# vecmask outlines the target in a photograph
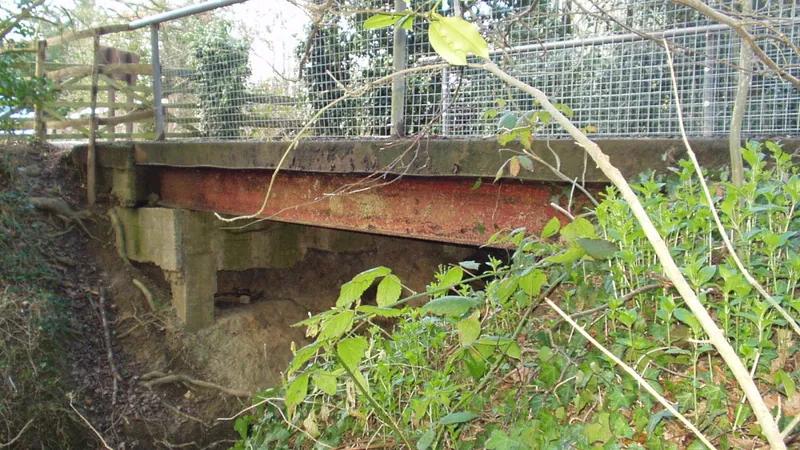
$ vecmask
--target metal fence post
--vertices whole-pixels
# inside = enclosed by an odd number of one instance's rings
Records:
[[[165,134],[164,111],[162,104],[163,91],[162,82],[162,73],[160,61],[159,46],[159,24],[156,23],[151,26],[151,44],[153,75],[153,81],[154,99],[153,103],[156,132],[156,140],[161,141],[165,139]]]
[[[405,76],[397,76],[393,79],[392,90],[391,113],[391,135],[400,137],[405,135],[405,121],[404,117],[405,107]],[[394,26],[393,57],[393,68],[395,72],[406,69],[407,59],[407,37],[406,30],[399,23]],[[406,4],[405,0],[395,0],[395,11],[401,12],[406,10]]]
[[[40,101],[34,105],[35,117],[35,139],[41,142],[46,139],[46,130],[44,120],[44,115],[43,106]],[[38,80],[45,76],[46,51],[47,45],[47,40],[38,41],[36,59],[35,72],[35,76]]]

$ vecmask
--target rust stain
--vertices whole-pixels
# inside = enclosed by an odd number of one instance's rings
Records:
[[[279,175],[268,206],[262,216],[273,220],[346,230],[407,237],[458,244],[483,245],[497,230],[524,227],[537,234],[551,218],[559,214],[549,206],[553,192],[552,184],[511,182],[497,185],[486,184],[472,191],[473,179],[407,177],[388,185],[353,194],[331,197],[325,195],[362,178],[358,176],[285,172]],[[268,170],[235,170],[162,167],[157,169],[161,188],[160,196],[163,204],[190,209],[239,215],[253,213],[261,207],[272,172]]]

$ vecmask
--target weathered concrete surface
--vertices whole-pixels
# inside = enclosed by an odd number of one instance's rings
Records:
[[[133,261],[154,264],[160,267],[171,284],[173,306],[189,330],[196,331],[214,322],[214,295],[217,291],[217,271],[244,271],[255,268],[270,269],[287,269],[300,262],[310,249],[341,253],[375,251],[376,236],[275,222],[265,222],[243,229],[223,229],[223,225],[212,214],[181,209],[151,207],[125,208],[117,207],[115,211],[123,226],[126,255]]]
[[[290,171],[345,174],[383,172],[394,161],[399,159],[404,162],[387,171],[408,176],[484,177],[492,177],[512,153],[499,151],[500,145],[494,140],[423,140],[418,144],[407,141],[372,140],[368,141],[302,141],[287,159],[283,169]],[[274,169],[288,146],[287,142],[193,143],[136,143],[134,159],[137,165],[162,165],[176,167],[243,169]],[[606,140],[599,139],[598,144],[625,176],[632,179],[648,169],[663,173],[678,160],[685,157],[685,150],[681,141],[676,139]],[[536,141],[532,150],[546,161],[555,165],[555,154],[559,156],[562,172],[571,178],[584,177],[584,151],[570,140]],[[704,167],[715,169],[730,164],[727,140],[691,140],[693,148]],[[546,168],[537,168],[534,172],[522,171],[517,179],[536,181],[561,181]],[[605,183],[607,179],[590,161],[585,170],[585,181]],[[800,147],[800,140],[783,140],[785,148],[789,153]],[[508,149],[519,150],[518,143],[512,143]]]

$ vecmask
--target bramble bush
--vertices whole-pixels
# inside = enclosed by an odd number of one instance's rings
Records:
[[[563,226],[555,219],[537,237],[521,229],[495,235],[489,243],[516,248],[508,261],[492,260],[485,267],[469,261],[440,270],[426,292],[401,299],[401,281],[382,266],[360,274],[343,286],[335,307],[301,323],[317,341],[296,351],[283,389],[266,391],[255,399],[261,405],[235,423],[242,438],[234,448],[322,448],[369,443],[391,447],[475,449],[578,448],[704,448],[702,444],[629,376],[541,302],[546,296],[571,315],[596,339],[644,377],[719,448],[739,448],[763,444],[760,429],[734,378],[705,338],[702,328],[664,277],[650,245],[615,188],[607,188],[597,209]],[[796,387],[796,341],[785,321],[759,297],[731,261],[713,223],[691,163],[681,161],[670,176],[643,175],[634,187],[691,284],[753,374],[767,403],[783,428],[800,410]],[[774,143],[751,143],[742,151],[748,166],[744,185],[738,189],[726,181],[726,173],[714,173],[715,205],[739,253],[755,277],[793,314],[800,312],[796,290],[800,277],[797,205],[800,200],[800,179],[789,155]],[[362,294],[378,281],[375,305],[366,304]],[[373,323],[379,317],[393,318],[397,325],[389,331]],[[423,296],[431,299],[422,307],[409,307],[406,301]]]

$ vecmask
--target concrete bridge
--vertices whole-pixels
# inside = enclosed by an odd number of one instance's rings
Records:
[[[212,213],[231,215],[253,214],[261,208],[271,177],[288,143],[276,142],[240,143],[148,143],[102,144],[98,149],[98,190],[110,193],[124,228],[126,253],[131,260],[159,265],[172,285],[173,305],[188,329],[197,330],[213,322],[214,296],[217,290],[217,271],[291,267],[307,250],[360,251],[376,235],[397,236],[438,242],[457,252],[455,245],[478,247],[498,230],[524,227],[536,234],[553,216],[566,219],[550,206],[551,202],[565,204],[572,187],[544,166],[492,183],[498,170],[513,153],[499,150],[495,141],[380,141],[305,141],[292,152],[278,176],[270,199],[260,217],[268,220],[243,228],[247,220],[229,224],[216,219]],[[646,170],[664,171],[685,154],[680,140],[600,140],[601,147],[629,179]],[[559,163],[563,174],[600,190],[607,181],[591,161],[586,165],[583,150],[570,141],[537,142],[533,151],[554,166]],[[727,140],[703,140],[692,143],[704,167],[717,168],[728,164]],[[86,150],[80,147],[74,152],[80,163],[85,163]],[[793,140],[791,148],[797,148],[800,142]]]

